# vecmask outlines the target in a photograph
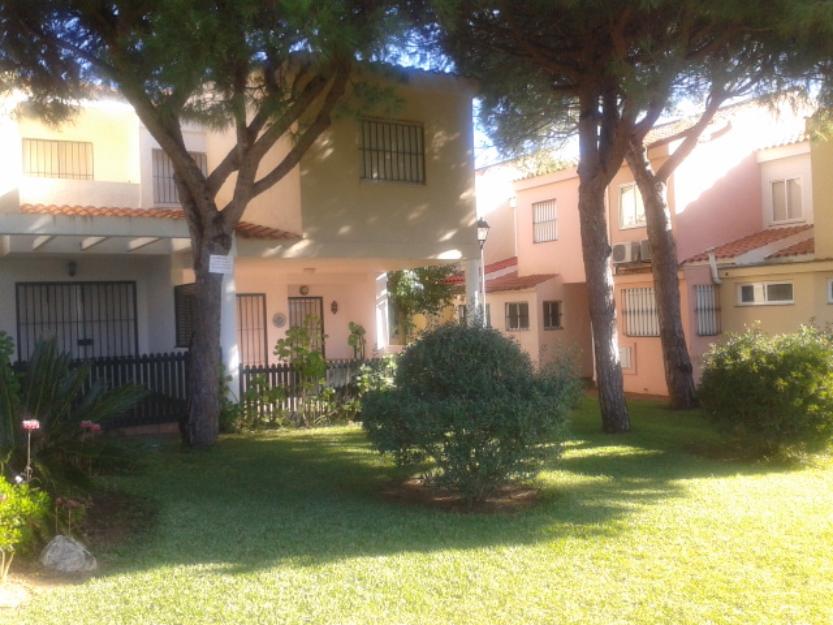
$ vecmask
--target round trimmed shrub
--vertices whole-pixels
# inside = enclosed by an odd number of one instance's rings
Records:
[[[364,426],[372,443],[380,452],[392,454],[401,466],[428,460],[432,462],[431,480],[438,485],[454,489],[469,501],[481,500],[509,481],[526,479],[536,475],[545,456],[558,453],[559,434],[568,410],[578,397],[580,386],[570,367],[549,368],[544,372],[536,372],[529,358],[516,343],[492,329],[447,325],[425,333],[401,355],[396,373],[394,388],[370,392],[363,398],[362,413]]]
[[[833,442],[833,335],[804,325],[797,333],[769,336],[756,327],[732,336],[724,343],[713,346],[706,356],[700,391],[701,402],[710,418],[723,430],[728,433],[752,455],[761,456],[791,455],[821,450]]]

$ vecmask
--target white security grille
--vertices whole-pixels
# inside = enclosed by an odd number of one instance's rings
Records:
[[[635,337],[654,337],[659,336],[659,324],[654,287],[644,287],[623,289],[624,308],[623,312],[625,324],[625,335]]]
[[[629,370],[633,369],[633,348],[630,346],[621,346],[620,344],[619,351],[620,361],[620,365],[622,369]]]
[[[154,149],[152,153],[153,165],[154,204],[179,204],[178,192],[174,178],[174,170],[172,162],[166,153],[160,149]],[[207,174],[207,158],[205,153],[199,152],[189,152],[190,155],[201,170],[204,175]]]
[[[721,330],[720,317],[720,310],[717,287],[714,285],[695,285],[695,306],[697,330],[698,336],[714,336],[720,334]]]
[[[553,241],[557,239],[557,207],[555,199],[546,201],[538,202],[532,204],[533,212],[533,241],[536,243],[549,241]]]
[[[92,143],[75,141],[34,139],[24,138],[22,144],[23,173],[27,176],[84,180],[93,180],[93,148]]]

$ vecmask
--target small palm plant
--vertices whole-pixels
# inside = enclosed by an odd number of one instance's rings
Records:
[[[137,404],[146,392],[141,386],[129,385],[109,390],[102,382],[90,381],[90,367],[74,362],[70,355],[60,351],[54,339],[39,342],[28,364],[21,373],[15,372],[10,362],[9,338],[3,335],[0,339],[0,444],[0,450],[11,454],[12,466],[23,464],[24,455],[31,455],[31,461],[26,464],[34,468],[41,480],[60,482],[84,480],[84,469],[93,465],[91,455],[106,453],[101,445],[88,436],[91,424],[104,424],[108,419],[122,414]],[[38,423],[38,430],[26,429],[22,424],[24,420],[28,423]]]

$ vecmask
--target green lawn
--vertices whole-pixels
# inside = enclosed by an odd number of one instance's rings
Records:
[[[833,622],[833,466],[791,469],[728,462],[714,453],[715,437],[698,417],[671,414],[650,403],[633,403],[634,434],[612,437],[599,434],[596,407],[588,399],[574,419],[573,436],[562,459],[548,467],[540,479],[541,502],[529,511],[495,514],[460,514],[391,503],[378,495],[394,474],[391,466],[369,450],[360,428],[350,427],[227,438],[212,452],[184,453],[167,444],[154,451],[143,474],[118,479],[118,486],[153,500],[158,510],[155,525],[133,542],[98,554],[104,567],[100,575],[85,582],[41,589],[24,611],[0,613],[0,621],[22,625],[77,624],[219,624],[318,623],[375,625],[398,624],[602,624],[635,623],[656,624],[763,623],[828,625]]]

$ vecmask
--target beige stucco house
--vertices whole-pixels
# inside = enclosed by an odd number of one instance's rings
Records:
[[[361,324],[367,330],[368,354],[388,348],[386,271],[429,263],[468,261],[473,268],[479,255],[474,228],[475,222],[471,85],[448,75],[411,71],[392,82],[399,105],[338,117],[291,173],[252,202],[235,234],[232,271],[225,277],[222,323],[223,355],[230,373],[240,364],[270,363],[274,342],[311,313],[322,318],[326,357],[347,358],[354,354],[347,342],[349,321]],[[0,117],[3,166],[0,173],[0,329],[15,338],[19,358],[25,361],[38,337],[57,336],[62,348],[81,358],[167,352],[188,347],[189,285],[193,280],[188,232],[179,207],[170,162],[127,104],[114,97],[86,101],[75,118],[54,128],[28,115],[22,98],[5,99]],[[195,126],[185,128],[185,142],[200,164],[211,171],[231,146],[232,133]],[[288,145],[282,144],[265,157],[264,169],[276,162]]]

